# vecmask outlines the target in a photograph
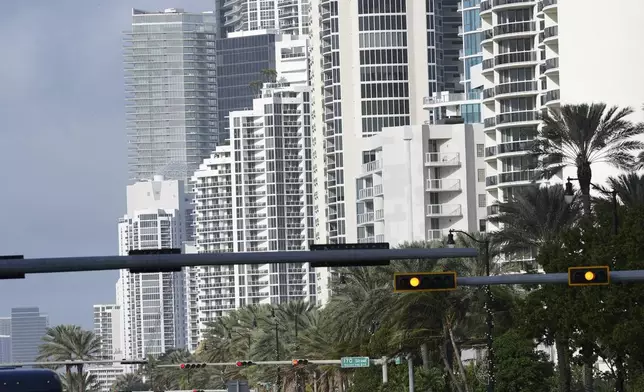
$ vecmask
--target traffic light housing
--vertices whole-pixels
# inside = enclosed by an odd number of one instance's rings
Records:
[[[205,368],[207,364],[205,363],[189,363],[185,364],[181,364],[180,367],[182,369],[194,369]]]
[[[569,267],[568,272],[568,280],[569,286],[595,286],[610,285],[610,268],[607,266],[591,266],[589,267]]]
[[[411,273],[398,273],[394,274],[394,292],[424,292],[449,291],[457,289],[457,276],[456,272],[450,271],[444,272],[433,272]]]
[[[237,367],[240,367],[251,366],[255,364],[251,361],[237,361],[236,364]]]
[[[309,364],[309,361],[305,359],[293,359],[292,361],[292,365],[295,366],[304,366]]]

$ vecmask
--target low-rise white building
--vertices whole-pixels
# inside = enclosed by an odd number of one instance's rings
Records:
[[[120,306],[116,304],[100,304],[93,306],[94,312],[94,332],[97,337],[101,339],[101,348],[98,356],[102,359],[114,359],[114,356],[122,351],[120,335],[121,317]]]
[[[114,383],[118,377],[128,372],[125,366],[114,365],[112,366],[93,366],[85,368],[85,371],[90,375],[95,376],[98,383],[99,389],[100,392],[111,392]]]
[[[469,232],[485,230],[486,207],[483,133],[479,124],[452,124],[448,125],[427,125],[384,128],[381,134],[363,140],[363,162],[362,169],[356,181],[357,220],[358,242],[388,242],[394,246],[407,241],[423,241],[440,240],[447,235],[450,228]]]

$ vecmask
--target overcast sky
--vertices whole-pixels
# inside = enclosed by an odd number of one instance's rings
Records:
[[[132,7],[154,11],[176,6],[197,12],[210,10],[215,0],[138,0],[133,2],[122,0],[16,0],[2,2],[3,10],[0,14],[0,202],[0,254],[24,254],[26,258],[45,257],[112,255],[117,253],[117,218],[125,213],[126,151],[122,50],[123,31],[129,29]],[[96,273],[75,273],[28,276],[25,280],[0,281],[0,316],[9,315],[11,307],[39,306],[42,312],[49,314],[51,325],[70,323],[92,328],[92,304],[114,302],[118,271]]]

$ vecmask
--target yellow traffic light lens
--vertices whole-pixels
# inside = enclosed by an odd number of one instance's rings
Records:
[[[595,275],[592,271],[588,271],[584,274],[584,278],[588,281],[590,281],[594,280],[595,276]]]
[[[418,287],[420,284],[420,280],[416,277],[412,277],[410,280],[410,285],[413,287]]]

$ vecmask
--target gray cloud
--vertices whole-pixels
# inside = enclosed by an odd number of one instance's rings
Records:
[[[115,254],[117,250],[116,220],[125,212],[126,150],[122,54],[122,32],[129,28],[132,3],[118,0],[90,1],[68,1],[31,0],[7,2],[0,17],[0,181],[0,254],[23,254],[27,257],[50,257]],[[92,304],[113,302],[117,272],[53,274],[28,277],[25,281],[0,281],[0,315],[8,314],[11,307],[36,305],[49,314],[53,323],[77,323],[89,328],[92,324]],[[135,8],[158,10],[171,7],[182,7],[190,11],[209,10],[213,1],[162,1],[146,0],[136,2]]]

